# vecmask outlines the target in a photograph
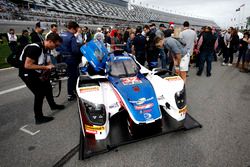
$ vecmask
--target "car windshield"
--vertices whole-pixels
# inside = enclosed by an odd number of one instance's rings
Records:
[[[99,62],[102,62],[102,60],[104,56],[103,51],[102,53],[99,49],[95,49],[94,54]]]
[[[138,68],[135,62],[131,59],[126,59],[128,60],[121,60],[115,61],[112,63],[111,64],[110,75],[117,77],[130,77],[135,76],[138,72]]]

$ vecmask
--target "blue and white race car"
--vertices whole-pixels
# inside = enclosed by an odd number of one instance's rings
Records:
[[[169,75],[169,72],[165,70],[154,69],[151,71],[140,65],[133,56],[120,51],[113,53],[109,53],[103,44],[97,41],[92,41],[80,48],[85,60],[81,68],[83,73],[78,79],[77,85],[78,105],[81,125],[80,136],[80,147],[79,158],[83,159],[100,152],[107,151],[122,144],[134,141],[150,135],[165,133],[174,130],[179,129],[184,127],[187,110],[185,88],[183,80],[178,75]],[[88,67],[86,67],[86,59],[88,63]]]

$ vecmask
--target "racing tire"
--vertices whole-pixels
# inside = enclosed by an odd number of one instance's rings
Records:
[[[84,143],[85,145],[84,140],[84,136],[81,128],[80,127],[80,132],[79,147],[79,160],[84,160],[85,159],[84,152]]]

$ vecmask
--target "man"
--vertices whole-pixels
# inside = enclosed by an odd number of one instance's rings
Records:
[[[21,47],[21,51],[28,43],[29,45],[29,36],[28,38],[29,34],[28,30],[24,30],[23,29],[22,34],[20,38],[19,37],[17,41],[19,45]]]
[[[94,40],[98,40],[99,41],[104,42],[104,34],[102,33],[102,29],[101,28],[97,28],[97,31],[95,35],[94,36]]]
[[[14,29],[10,29],[8,33],[7,34],[8,40],[8,44],[10,49],[13,54],[15,54],[17,51],[17,35],[15,33]]]
[[[186,45],[185,44],[185,48],[189,53],[189,55],[192,55],[193,53],[194,44],[197,42],[197,35],[195,31],[189,28],[189,22],[187,21],[186,20],[183,24],[184,30],[180,33],[179,37],[184,41]]]
[[[140,26],[139,25],[136,29],[136,35],[133,41],[132,46],[132,54],[135,55],[137,61],[143,66],[144,66],[146,59],[146,39],[142,34],[142,27]]]
[[[92,38],[91,35],[89,28],[86,26],[84,26],[83,29],[83,38],[84,44],[90,41],[91,41]]]
[[[226,48],[225,51],[225,55],[222,56],[225,58],[222,64],[224,66],[229,65],[226,63],[228,63],[230,48],[229,49],[230,45],[231,37],[231,32],[233,28],[234,27],[230,27],[227,31],[225,35],[224,34],[224,38],[225,48]]]
[[[45,35],[45,40],[49,34],[52,33],[58,33],[58,29],[56,24],[51,24],[50,28],[51,26],[51,28],[49,32]]]
[[[24,63],[19,69],[19,75],[20,77],[35,96],[34,103],[35,124],[40,124],[48,122],[53,120],[53,117],[44,116],[42,110],[43,100],[45,96],[49,105],[52,110],[57,109],[64,109],[64,105],[57,105],[53,99],[52,88],[49,79],[42,74],[48,73],[54,67],[51,63],[48,55],[48,51],[53,49],[60,45],[62,41],[58,34],[51,33],[43,43],[38,44],[34,43],[26,46],[24,49],[22,54],[20,58]]]
[[[160,24],[159,26],[159,30],[156,31],[156,36],[158,36],[162,38],[164,38],[164,31],[168,30],[167,29],[164,24]]]
[[[172,32],[171,30],[167,30],[165,33],[165,37],[167,37],[163,40],[162,38],[158,37],[155,38],[155,44],[157,48],[163,48],[168,49],[169,53],[173,58],[175,69],[176,74],[180,75],[180,76],[186,83],[186,72],[188,68],[188,65],[187,60],[188,54],[187,52],[180,42],[175,39],[171,37]]]
[[[132,29],[129,27],[127,27],[125,32],[124,33],[123,38],[125,46],[126,44],[126,43],[128,40],[130,36]]]
[[[156,36],[156,30],[154,22],[153,24],[149,25],[151,26],[146,25],[143,27],[145,28],[143,28],[146,35],[146,42],[147,40],[146,47],[148,68],[151,70],[156,67],[158,66],[158,60],[159,50],[160,49],[156,48],[154,40]]]
[[[211,27],[206,27],[204,32],[200,38],[198,44],[198,49],[200,52],[200,58],[199,69],[197,73],[198,76],[202,76],[201,75],[203,71],[205,60],[207,64],[207,77],[210,77],[211,75],[212,62],[213,58],[213,54],[218,44],[217,43],[216,37],[212,34],[212,30]]]
[[[168,50],[163,48],[159,48],[159,53],[161,61],[161,64],[162,68],[167,68],[167,64],[169,63],[168,52]],[[163,39],[164,37],[164,32],[168,30],[167,29],[164,24],[160,24],[159,26],[159,30],[156,31],[156,36],[157,36]]]
[[[75,100],[76,96],[75,94],[76,90],[76,84],[79,73],[78,68],[79,62],[80,64],[81,56],[82,56],[80,52],[79,47],[78,48],[76,38],[74,35],[77,31],[79,27],[79,26],[76,22],[72,21],[70,21],[67,26],[67,30],[64,32],[60,33],[61,38],[62,36],[63,42],[57,50],[61,55],[64,63],[65,62],[67,64],[68,80],[67,86],[68,94],[68,101],[72,101]]]
[[[29,36],[29,32],[27,30],[23,30],[22,33],[21,37],[20,38],[19,37],[17,41],[18,43],[18,47],[17,51],[18,55],[21,55],[21,53],[23,49],[26,45],[30,43],[29,41],[29,37],[27,36]]]
[[[126,49],[125,49],[128,53],[132,53],[132,47],[133,41],[135,37],[135,33],[133,32],[131,32],[128,39],[127,40],[126,45]]]
[[[50,51],[51,57],[51,61],[54,65],[55,64],[58,62],[60,62],[60,57],[58,57],[59,53],[55,50],[57,49],[54,49]],[[50,28],[51,26],[51,28],[49,32],[45,35],[45,40],[47,37],[50,33],[58,33],[58,29],[56,24],[51,24]]]
[[[42,22],[37,22],[39,23],[36,23],[35,29],[30,35],[32,44],[33,43],[41,43],[45,40],[44,39],[42,35],[44,31],[45,30],[47,29],[47,25],[46,24]]]

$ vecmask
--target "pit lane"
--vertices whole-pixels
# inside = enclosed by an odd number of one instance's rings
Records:
[[[79,120],[77,110],[77,106],[75,102],[69,103],[66,99],[66,83],[64,80],[62,95],[56,99],[57,103],[62,103],[66,105],[66,109],[59,111],[51,111],[45,99],[43,110],[45,115],[51,115],[55,117],[55,120],[49,123],[35,126],[33,116],[33,96],[26,87],[15,91],[0,95],[0,99],[1,103],[0,108],[0,155],[1,157],[0,166],[70,166],[174,166],[250,166],[250,161],[249,157],[250,153],[250,118],[249,114],[250,102],[250,75],[241,73],[233,67],[223,67],[217,62],[213,64],[212,77],[208,78],[204,75],[201,77],[196,76],[194,67],[190,70],[187,86],[187,99],[189,106],[189,113],[203,125],[203,129],[196,129],[189,131],[183,131],[149,139],[120,147],[108,153],[93,157],[84,161],[78,161],[78,156],[77,149],[79,141]],[[0,91],[23,85],[22,81],[17,77],[17,69],[11,69],[4,72],[0,71]],[[40,130],[38,134],[31,135],[20,130],[24,125],[29,125],[24,127],[33,133]]]

